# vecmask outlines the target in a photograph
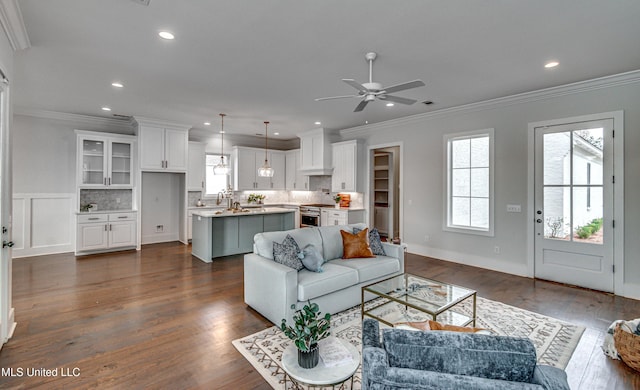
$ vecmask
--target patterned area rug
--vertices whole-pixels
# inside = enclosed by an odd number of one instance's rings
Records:
[[[530,338],[536,347],[538,362],[564,369],[568,363],[584,331],[584,327],[574,325],[549,317],[498,302],[477,297],[477,327],[489,329],[495,334]],[[297,389],[280,366],[282,353],[291,342],[277,327],[273,327],[231,342],[235,347],[256,369],[274,389]],[[360,305],[333,315],[331,330],[332,335],[347,340],[357,347],[361,348],[361,314]],[[396,318],[393,322],[425,320],[424,314],[410,310],[406,311],[402,305],[386,308],[384,318]],[[472,311],[471,299],[456,307],[459,313],[470,315]],[[359,367],[353,382],[353,389],[361,389],[361,377]],[[381,297],[366,304],[367,309],[380,304]],[[338,389],[351,389],[349,380],[347,381]]]

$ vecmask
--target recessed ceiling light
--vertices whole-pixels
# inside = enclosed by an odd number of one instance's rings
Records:
[[[365,121],[365,124],[368,124],[368,121]]]
[[[313,123],[316,125],[321,125],[321,122],[319,121],[317,121]]]
[[[551,61],[547,63],[543,66],[546,68],[551,68],[555,67],[559,65],[559,62],[555,61]]]
[[[102,110],[105,111],[111,111],[111,108],[104,106],[106,107],[102,107]]]
[[[280,134],[279,132],[275,132],[272,134],[276,135],[276,136]]]
[[[218,132],[221,134],[225,134],[226,132],[222,130]]]
[[[118,82],[113,82],[111,85],[114,87],[118,88],[122,88],[125,86],[122,83]]]
[[[395,104],[390,102],[385,104],[387,105],[385,106],[389,107],[393,107],[394,105]]]
[[[209,122],[204,122],[205,127],[206,126],[210,126],[212,124]]]
[[[173,34],[167,31],[161,31],[157,34],[162,38],[168,40],[172,40],[175,38]]]

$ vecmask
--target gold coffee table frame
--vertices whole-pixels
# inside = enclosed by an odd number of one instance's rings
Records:
[[[385,306],[396,303],[430,315],[432,320],[459,326],[476,325],[476,291],[467,288],[422,277],[407,273],[405,273],[362,287],[361,292],[361,313],[362,319],[366,315],[392,327],[394,323],[383,318]],[[472,316],[470,317],[450,310],[471,297],[473,301]],[[381,304],[365,309],[365,293],[370,293],[385,299]]]

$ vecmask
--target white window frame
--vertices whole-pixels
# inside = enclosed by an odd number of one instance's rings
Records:
[[[206,153],[205,158],[205,186],[203,190],[203,198],[216,198],[217,194],[218,193],[212,194],[207,193],[207,183],[209,179],[209,176],[207,172],[207,168],[208,166],[206,162],[206,156],[210,156],[219,157],[221,154],[211,153]],[[231,169],[230,154],[224,154],[225,160],[227,164],[230,168],[229,174],[224,176],[226,176],[226,188],[231,184]]]
[[[443,135],[444,165],[445,170],[444,181],[444,211],[443,230],[446,231],[487,236],[494,237],[494,204],[495,200],[494,185],[494,168],[495,164],[494,157],[494,128],[447,134]],[[451,152],[451,143],[456,140],[476,138],[489,137],[489,193],[488,197],[489,209],[489,224],[488,228],[484,228],[468,226],[455,225],[451,222],[452,218],[452,175]]]

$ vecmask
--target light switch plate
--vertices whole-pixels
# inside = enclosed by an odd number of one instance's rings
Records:
[[[521,211],[521,205],[517,204],[507,204],[507,212],[511,212],[520,213]]]

